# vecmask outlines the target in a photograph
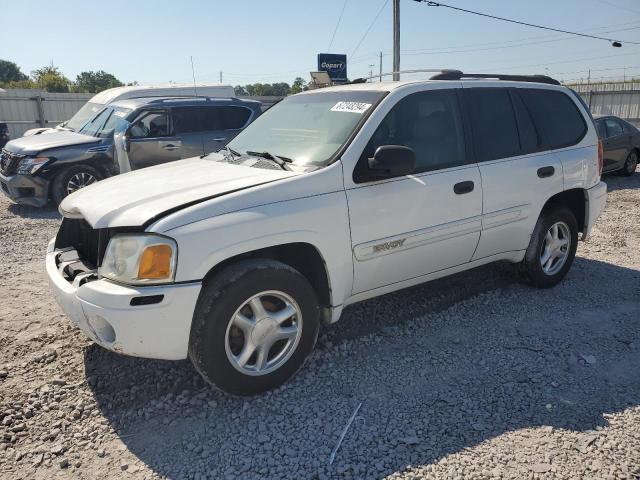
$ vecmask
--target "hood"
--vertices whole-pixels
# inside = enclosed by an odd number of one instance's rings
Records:
[[[109,178],[79,190],[64,199],[60,206],[60,211],[64,216],[74,218],[82,217],[94,228],[133,226],[141,226],[170,212],[225,194],[281,179],[297,175],[293,172],[258,168],[240,165],[234,165],[196,157],[147,168]]]
[[[31,155],[54,148],[93,143],[100,142],[99,138],[94,137],[70,131],[55,131],[45,134],[23,137],[13,140],[6,145],[5,149],[11,153]]]

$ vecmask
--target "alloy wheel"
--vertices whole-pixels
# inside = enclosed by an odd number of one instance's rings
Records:
[[[252,376],[264,375],[273,372],[286,363],[296,349],[302,333],[302,317],[300,307],[289,295],[280,291],[266,291],[257,294],[246,300],[236,311],[230,320],[225,335],[225,348],[228,359],[234,368],[244,374]]]
[[[554,275],[560,271],[564,265],[569,255],[571,244],[571,234],[568,225],[561,221],[553,224],[548,230],[544,238],[540,256],[540,264],[544,273],[550,276]]]
[[[66,186],[67,194],[70,194],[93,183],[94,183],[98,180],[91,174],[86,172],[78,172],[71,177],[68,181]]]

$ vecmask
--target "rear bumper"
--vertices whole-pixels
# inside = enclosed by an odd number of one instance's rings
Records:
[[[186,359],[192,318],[202,283],[194,283],[175,285],[140,287],[123,286],[106,280],[94,280],[78,286],[68,282],[57,269],[53,239],[47,248],[46,268],[50,284],[57,302],[73,323],[95,342],[108,350],[132,356],[171,360]],[[136,297],[161,295],[163,300],[151,305],[131,306],[131,299]]]
[[[585,227],[583,233],[582,240],[587,240],[595,223],[605,207],[607,196],[607,186],[605,182],[600,181],[597,185],[587,190],[585,194],[586,196]]]
[[[49,181],[46,179],[29,175],[18,174],[7,176],[0,174],[0,188],[5,195],[16,203],[30,206],[41,207],[47,204],[48,198],[48,193]]]

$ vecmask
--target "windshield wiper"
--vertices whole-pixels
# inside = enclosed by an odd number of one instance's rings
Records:
[[[291,169],[288,164],[293,163],[292,159],[286,157],[278,156],[272,154],[266,151],[261,152],[249,151],[244,152],[248,155],[263,158],[272,161],[278,165],[284,170],[291,171]]]
[[[219,153],[224,150],[225,150],[232,154],[233,156],[240,157],[243,155],[227,146],[223,147],[223,148],[216,152],[210,152],[200,156],[200,158],[204,158],[212,154],[213,153]]]

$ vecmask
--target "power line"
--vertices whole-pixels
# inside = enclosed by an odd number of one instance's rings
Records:
[[[609,5],[619,9],[628,11],[640,14],[640,10],[636,10],[631,8],[615,4],[615,3],[605,0],[597,0],[601,3]]]
[[[531,45],[561,41],[576,38],[571,36],[545,35],[537,35],[539,36],[526,37],[518,39],[459,45],[447,47],[424,49],[409,49],[403,50],[400,52],[408,56],[427,54],[431,53],[435,54],[448,53],[463,53],[481,51],[486,51],[507,48],[514,48]],[[365,62],[378,56],[379,52],[376,53],[373,52],[350,59],[350,64],[353,65]],[[637,21],[619,23],[593,28],[588,30],[601,30],[608,28],[633,24],[637,24]],[[640,29],[640,25],[626,28],[609,30],[593,33],[610,33]],[[390,56],[391,52],[383,52],[383,56]],[[500,45],[495,47],[478,48],[492,45]],[[539,40],[534,42],[525,42],[528,40]],[[469,49],[468,47],[475,47]]]
[[[626,41],[608,38],[560,29],[530,23],[506,18],[453,6],[428,0],[413,0],[422,3],[426,3],[428,6],[443,7],[488,18],[526,26],[551,31],[588,38],[606,41],[612,43],[613,46],[620,46],[621,43],[640,45],[640,42]]]
[[[381,7],[368,27],[362,36],[354,49],[349,57],[350,58],[352,58],[355,53],[358,49],[366,37],[373,26],[384,9],[388,3],[389,0],[385,0],[382,5]]]
[[[342,19],[348,0],[345,0],[342,7],[339,17],[327,49],[327,52],[330,52],[336,34]]]

